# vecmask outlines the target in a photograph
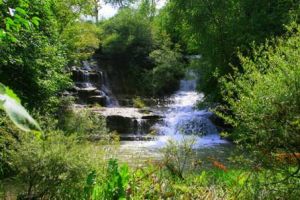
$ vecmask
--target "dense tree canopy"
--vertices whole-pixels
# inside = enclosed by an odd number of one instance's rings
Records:
[[[213,101],[220,100],[220,88],[217,83],[219,77],[232,72],[231,64],[238,65],[237,52],[248,53],[252,43],[261,44],[267,39],[275,36],[282,35],[285,31],[284,26],[294,21],[299,21],[299,1],[289,0],[263,1],[241,0],[231,0],[229,1],[215,0],[210,1],[206,0],[195,1],[189,0],[171,0],[166,8],[169,13],[170,25],[176,29],[168,28],[170,35],[175,30],[175,38],[182,40],[187,44],[187,51],[194,54],[199,54],[203,55],[203,60],[198,64],[202,74],[200,81],[200,89],[206,93],[208,99]]]

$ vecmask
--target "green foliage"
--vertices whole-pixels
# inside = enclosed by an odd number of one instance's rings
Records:
[[[8,159],[10,155],[9,151],[14,148],[16,142],[16,138],[23,134],[20,129],[15,126],[11,120],[2,112],[0,114],[0,133],[1,131],[0,138],[0,179],[1,179],[10,175],[14,173],[9,162],[8,163]]]
[[[79,195],[83,194],[83,190],[84,180],[87,175],[92,169],[92,163],[89,155],[89,151],[84,144],[77,144],[75,138],[66,137],[60,132],[54,132],[48,134],[46,140],[38,140],[31,137],[21,137],[21,140],[16,144],[15,149],[10,151],[9,162],[18,173],[18,178],[25,184],[24,193],[19,195],[19,199],[26,198],[44,198],[46,197],[50,199],[72,199],[80,197]]]
[[[152,46],[152,38],[150,22],[146,17],[141,15],[137,10],[129,8],[124,8],[119,11],[117,15],[101,24],[101,28],[102,32],[101,37],[101,56],[103,61],[107,61],[108,67],[108,76],[113,78],[112,82],[119,87],[112,89],[118,93],[122,91],[122,94],[135,94],[139,95],[145,91],[143,85],[146,85],[144,81],[144,74],[150,64],[147,57],[151,50]]]
[[[12,90],[0,83],[0,109],[4,110],[13,123],[19,128],[24,131],[41,131],[41,130],[38,124],[30,115],[26,110],[20,103],[20,99],[17,96]]]
[[[117,160],[110,159],[108,165],[107,174],[107,178],[103,186],[103,194],[102,198],[105,199],[126,199],[126,190],[128,186],[129,182],[129,175],[128,168],[125,164],[119,168],[118,165]]]
[[[191,168],[191,164],[189,163],[192,163],[193,159],[195,159],[195,152],[193,151],[193,147],[195,143],[195,138],[191,138],[183,137],[183,139],[179,141],[177,141],[169,140],[167,146],[162,149],[162,150],[164,157],[164,164],[171,174],[173,176],[177,177],[181,179],[184,179],[184,173]]]
[[[136,9],[129,8],[123,9],[114,17],[104,22],[101,26],[102,31],[101,52],[102,60],[108,60],[108,72],[109,77],[115,77],[113,81],[119,86],[115,91],[120,91],[131,94],[142,95],[161,95],[172,92],[177,88],[179,80],[182,76],[184,67],[182,57],[179,46],[174,44],[170,40],[169,35],[164,32],[160,27],[154,15],[147,12],[151,13],[150,2],[145,1]]]
[[[97,200],[98,199],[104,199],[121,200],[127,199],[127,190],[129,186],[129,181],[130,179],[129,170],[126,164],[119,167],[117,160],[113,159],[109,159],[106,174],[102,181],[102,182],[97,183],[96,180],[96,174],[97,173],[93,172],[88,176],[87,181],[86,191],[85,192],[87,199]]]
[[[136,108],[145,108],[146,106],[145,102],[140,98],[142,97],[137,97],[133,99],[133,106]]]
[[[91,23],[83,22],[77,22],[70,26],[66,28],[65,28],[63,33],[62,36],[64,43],[67,47],[68,53],[68,59],[73,63],[86,60],[90,58],[94,53],[95,50],[98,49],[100,41],[99,38],[100,31],[97,27],[97,26]]]
[[[152,81],[153,92],[154,91],[160,94],[164,94],[173,92],[178,86],[179,80],[183,77],[184,73],[182,58],[182,54],[179,51],[179,47],[177,46],[172,50],[170,46],[170,41],[169,43],[167,37],[165,42],[164,40],[163,46],[151,52],[149,56],[154,62],[155,66],[150,74]]]
[[[93,10],[95,7],[95,1],[93,0],[48,0],[51,4],[52,8],[51,8],[53,13],[55,14],[55,19],[58,23],[57,24],[58,32],[61,33],[67,28],[69,27],[83,15],[94,15]]]
[[[38,103],[39,107],[40,107],[53,102],[58,92],[64,89],[69,85],[70,81],[64,71],[64,66],[66,65],[67,61],[64,55],[62,45],[58,42],[56,26],[58,22],[54,17],[53,10],[51,10],[51,5],[52,1],[42,1],[44,2],[33,0],[35,1],[30,1],[30,5],[24,1],[19,1],[14,5],[13,1],[6,1],[5,6],[9,7],[13,5],[24,6],[29,18],[32,18],[33,23],[39,23],[38,27],[33,26],[29,29],[20,27],[20,31],[13,31],[16,42],[5,41],[1,42],[1,54],[0,61],[1,69],[0,73],[1,81],[5,84],[9,84],[25,103],[31,108],[35,107]]]
[[[152,39],[151,35],[150,22],[136,11],[128,8],[129,9],[123,9],[114,17],[104,22],[101,26],[103,31],[102,36],[102,49],[103,53],[115,59],[123,59],[122,62],[124,62],[124,59],[128,62],[135,59],[143,59],[149,52],[151,48],[152,44]]]
[[[29,5],[27,0],[21,0],[16,4],[15,5],[12,1],[4,2],[0,2],[0,18],[3,19],[0,23],[0,44],[7,42],[11,42],[15,43],[19,41],[16,37],[16,36],[21,30],[30,31],[31,27],[35,26],[38,27],[39,23],[38,24],[39,18],[35,16],[31,17],[27,14]]]
[[[300,112],[299,108],[300,66],[298,56],[300,52],[299,40],[300,36],[298,27],[292,29],[294,33],[291,37],[287,36],[281,39],[274,41],[277,45],[273,47],[267,44],[254,50],[254,58],[241,57],[243,73],[237,71],[234,75],[223,81],[224,85],[224,99],[229,104],[229,108],[233,114],[233,117],[228,116],[224,118],[235,127],[234,135],[239,142],[244,143],[249,143],[250,148],[254,144],[257,149],[265,149],[268,153],[280,151],[298,152],[300,142],[299,133],[299,116]]]
[[[70,106],[66,105],[65,104],[61,111],[61,116],[58,123],[59,128],[65,132],[65,134],[70,135],[77,135],[78,138],[89,139],[97,138],[102,137],[102,139],[110,139],[106,137],[110,137],[109,131],[106,127],[106,123],[105,119],[101,116],[94,113],[92,111],[79,109],[77,110],[73,110],[75,109]]]
[[[167,29],[174,39],[180,40],[186,46],[189,53],[202,55],[201,63],[199,63],[199,69],[202,76],[199,83],[199,89],[205,92],[207,99],[211,101],[221,101],[221,91],[218,81],[222,76],[232,73],[231,63],[238,68],[239,62],[237,52],[239,51],[246,54],[250,54],[249,50],[252,43],[260,44],[265,42],[265,40],[274,36],[282,35],[285,31],[284,25],[294,21],[299,22],[299,2],[291,0],[276,0],[271,3],[267,0],[258,1],[248,0],[244,0],[240,1],[234,0],[227,1],[217,0],[208,1],[204,0],[195,1],[191,0],[171,0],[166,8],[167,12],[164,16],[168,21],[164,25]]]
[[[298,59],[300,51],[300,43],[299,24],[289,27],[289,33],[283,37],[272,41],[262,46],[254,48],[252,57],[240,57],[242,65],[243,72],[235,71],[234,75],[228,76],[222,80],[224,86],[223,91],[224,100],[227,102],[228,106],[221,106],[219,114],[230,124],[234,127],[233,132],[229,135],[233,138],[243,151],[248,150],[252,152],[250,165],[256,168],[262,166],[271,169],[260,175],[264,176],[249,187],[257,188],[253,192],[253,198],[270,199],[280,196],[284,197],[288,192],[299,186],[299,163],[286,162],[279,159],[281,154],[299,161],[295,153],[299,152],[300,136],[299,124],[300,104],[299,100],[300,74],[300,64]],[[271,175],[274,171],[278,172],[277,176]],[[267,191],[267,196],[262,192],[259,190]],[[271,192],[276,188],[276,192]],[[289,195],[294,199],[294,195]]]

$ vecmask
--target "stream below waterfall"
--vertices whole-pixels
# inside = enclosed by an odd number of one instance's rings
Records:
[[[203,99],[203,94],[196,92],[196,79],[197,77],[193,71],[187,71],[185,78],[181,80],[179,90],[166,99],[160,99],[146,110],[142,109],[134,108],[132,104],[125,104],[118,101],[111,90],[109,78],[106,73],[94,59],[88,62],[84,62],[82,67],[77,67],[73,68],[73,79],[75,83],[73,94],[77,99],[78,105],[85,106],[89,104],[98,104],[102,106],[98,107],[92,107],[93,112],[98,113],[105,118],[107,127],[112,131],[117,131],[121,137],[120,145],[107,147],[108,157],[115,157],[132,165],[141,164],[145,161],[149,160],[160,160],[163,156],[161,152],[162,148],[166,147],[170,140],[180,144],[187,140],[193,140],[193,147],[197,152],[201,158],[209,156],[217,158],[225,158],[232,145],[227,141],[221,138],[215,126],[210,120],[212,113],[207,110],[200,110],[196,108],[198,102]],[[122,102],[130,101],[129,97]],[[153,132],[156,134],[148,134]]]
[[[121,141],[120,147],[117,154],[120,160],[137,164],[150,159],[158,160],[162,158],[161,149],[167,145],[169,140],[177,141],[178,144],[189,138],[194,140],[193,148],[197,150],[200,157],[211,156],[221,158],[227,156],[232,146],[228,141],[221,138],[216,128],[208,118],[213,114],[206,110],[200,110],[196,109],[196,104],[203,99],[203,95],[197,92],[196,91],[196,81],[195,76],[192,72],[188,72],[186,79],[180,81],[180,88],[176,93],[169,97],[167,105],[159,106],[152,108],[156,112],[163,116],[163,120],[157,123],[153,126],[157,133],[153,140],[127,141]]]

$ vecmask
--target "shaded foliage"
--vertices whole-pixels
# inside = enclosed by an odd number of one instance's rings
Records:
[[[208,100],[215,101],[221,100],[219,78],[229,73],[233,72],[230,63],[238,67],[239,63],[237,57],[238,50],[246,54],[250,53],[249,48],[254,41],[256,44],[264,43],[265,39],[275,36],[281,35],[285,32],[284,25],[295,21],[299,21],[299,1],[290,0],[264,1],[243,0],[243,1],[232,0],[228,1],[217,0],[209,1],[205,0],[197,1],[170,0],[167,8],[171,25],[168,29],[172,35],[171,29],[172,25],[175,27],[175,37],[187,44],[187,50],[193,53],[204,55],[199,67],[202,75],[199,83],[201,91],[204,91]]]

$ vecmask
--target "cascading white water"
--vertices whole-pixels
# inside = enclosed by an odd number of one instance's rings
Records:
[[[156,127],[161,135],[164,137],[160,137],[160,144],[165,143],[168,139],[181,140],[187,135],[189,136],[191,135],[196,136],[196,147],[206,146],[210,146],[218,144],[226,143],[227,141],[221,139],[216,128],[209,119],[209,116],[213,114],[205,110],[197,110],[196,107],[197,102],[203,98],[203,95],[197,92],[196,91],[196,78],[195,74],[191,70],[187,74],[187,78],[180,82],[180,88],[175,94],[170,97],[171,104],[167,105],[168,109],[164,115],[163,123],[157,124]]]
[[[110,86],[109,80],[107,74],[108,73],[102,72],[103,82],[102,87],[101,85],[101,89],[108,95],[106,95],[107,107],[119,107],[119,103],[117,99],[112,92]]]
[[[158,131],[159,135],[154,140],[148,141],[122,141],[118,155],[122,157],[123,159],[140,160],[154,159],[161,158],[161,153],[159,149],[166,146],[169,140],[175,140],[180,142],[186,141],[187,138],[191,138],[195,141],[194,148],[200,149],[203,148],[208,148],[212,151],[216,151],[216,155],[220,151],[224,152],[223,146],[228,146],[226,145],[221,145],[229,142],[220,138],[216,128],[209,119],[209,116],[213,114],[205,110],[197,110],[195,106],[203,98],[202,94],[196,92],[196,82],[195,75],[192,71],[187,73],[189,78],[181,81],[180,88],[175,94],[170,97],[170,103],[166,106],[168,111],[161,111],[161,113],[164,117],[163,123],[158,123],[153,127]]]
[[[79,98],[80,103],[84,103],[84,104],[88,103],[92,104],[94,103],[98,103],[103,106],[112,107],[118,107],[118,101],[114,96],[110,88],[109,82],[105,72],[101,69],[98,63],[93,58],[89,61],[83,61],[81,68],[75,67],[72,69],[74,82],[76,87],[75,89]]]

